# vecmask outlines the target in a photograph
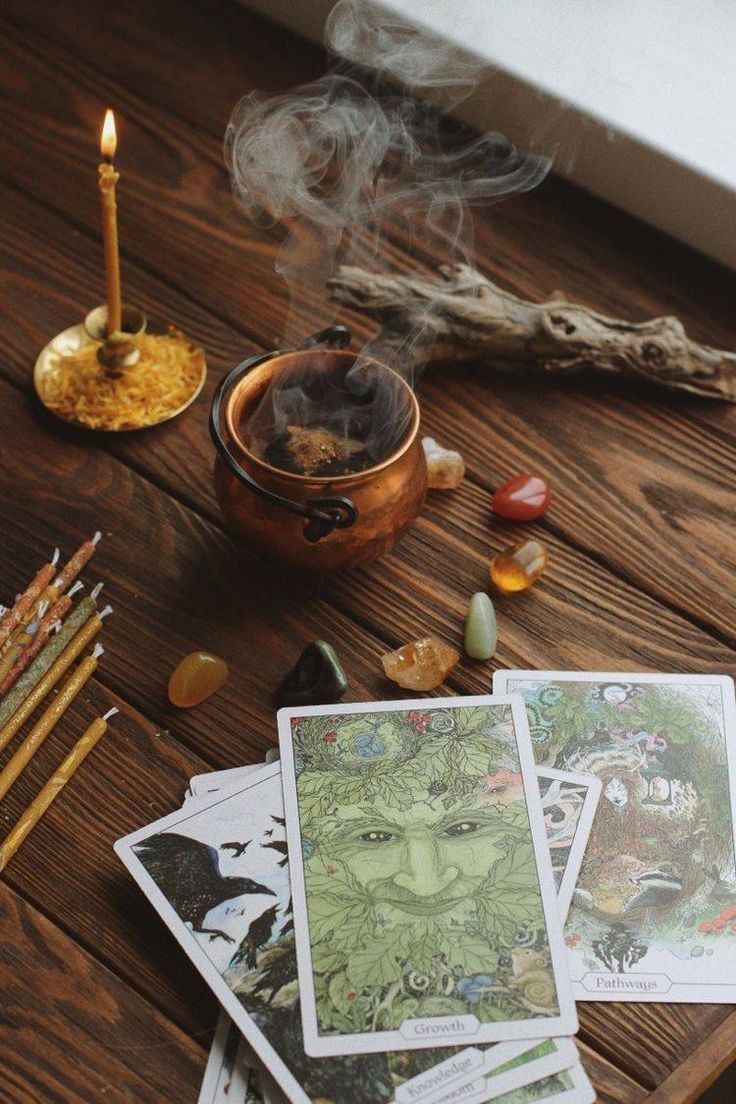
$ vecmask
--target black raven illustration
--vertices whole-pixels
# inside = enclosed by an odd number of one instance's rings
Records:
[[[284,827],[286,823],[285,818],[275,816],[271,813],[271,819],[282,827]]]
[[[163,832],[135,846],[134,850],[147,871],[182,920],[192,925],[193,931],[209,935],[211,940],[221,938],[230,942],[235,941],[223,931],[202,927],[208,912],[219,904],[244,894],[264,894],[276,896],[270,888],[244,877],[224,877],[220,874],[218,854],[213,847],[175,832]]]
[[[286,842],[282,841],[274,841],[261,845],[265,848],[273,849],[283,856],[279,861],[277,865],[280,867],[286,866],[288,859],[288,850]]]
[[[220,845],[220,850],[232,850],[234,859],[242,856],[252,841],[246,841],[245,843],[235,842],[228,842]]]
[[[273,905],[251,923],[247,932],[230,962],[230,968],[245,962],[248,969],[254,969],[257,963],[257,953],[259,949],[267,944],[271,936],[274,923],[277,917],[277,906]]]
[[[273,837],[274,829],[269,829],[271,830],[265,830],[263,834],[264,838],[269,838]]]

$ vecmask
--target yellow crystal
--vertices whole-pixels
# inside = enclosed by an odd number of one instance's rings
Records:
[[[424,691],[432,690],[442,684],[449,673],[461,658],[458,652],[435,637],[427,636],[405,644],[401,648],[380,657],[386,676],[403,688]]]

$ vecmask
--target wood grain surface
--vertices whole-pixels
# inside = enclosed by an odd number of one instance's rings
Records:
[[[252,88],[286,88],[321,73],[321,53],[228,0],[124,0],[103,10],[92,0],[1,0],[0,20],[5,49],[0,74],[0,454],[2,599],[9,600],[56,543],[68,551],[98,527],[107,534],[84,580],[102,579],[116,612],[103,631],[106,654],[93,681],[0,807],[0,819],[9,825],[92,716],[115,703],[121,710],[102,743],[5,872],[0,960],[7,977],[0,1099],[20,1102],[195,1101],[215,1003],[112,855],[113,839],[177,807],[191,773],[258,760],[274,739],[273,689],[308,640],[326,636],[339,646],[355,701],[395,696],[379,669],[382,651],[428,630],[458,645],[469,594],[486,586],[488,557],[518,537],[519,527],[491,519],[490,492],[519,469],[548,475],[555,495],[548,516],[523,530],[550,545],[550,572],[530,593],[498,601],[500,644],[492,665],[461,661],[442,693],[485,692],[493,666],[612,668],[732,673],[735,655],[736,410],[608,381],[588,385],[504,378],[483,365],[434,368],[419,384],[425,431],[465,453],[469,476],[457,492],[431,495],[420,521],[391,555],[363,570],[315,582],[258,559],[229,539],[214,497],[206,422],[209,396],[223,372],[244,357],[281,342],[287,299],[274,267],[279,236],[247,224],[232,200],[221,152],[224,127],[234,102]],[[477,222],[478,266],[517,293],[539,299],[557,288],[599,310],[635,317],[677,312],[694,338],[733,347],[736,277],[557,179],[534,192],[492,209]],[[31,391],[30,372],[39,348],[102,298],[101,246],[95,181],[96,135],[108,102],[120,123],[120,225],[124,295],[158,324],[173,320],[205,347],[210,371],[204,395],[182,418],[148,433],[108,436],[72,431],[41,409]],[[582,1056],[604,1102],[686,1104],[731,1057],[727,1006],[586,1004],[580,1006]],[[222,691],[195,711],[175,711],[164,697],[167,676],[182,654],[203,646],[225,657],[232,675]],[[300,303],[293,323],[306,335],[332,319],[335,310],[316,287]],[[385,246],[392,264],[407,263],[399,231]],[[344,313],[360,338],[370,332],[365,321]]]

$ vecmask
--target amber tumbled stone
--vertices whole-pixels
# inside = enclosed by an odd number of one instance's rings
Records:
[[[501,593],[510,593],[524,590],[531,586],[544,572],[548,563],[548,555],[546,547],[540,542],[535,540],[528,540],[519,543],[497,554],[490,562],[490,578]]]
[[[204,651],[196,651],[185,656],[171,674],[168,685],[168,696],[171,703],[178,707],[187,708],[198,705],[219,689],[225,682],[228,676],[228,666],[220,657]]]

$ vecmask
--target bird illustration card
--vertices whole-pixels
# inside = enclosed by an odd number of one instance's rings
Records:
[[[278,716],[305,1048],[313,1056],[527,1039],[575,1033],[577,1020],[570,990],[545,826],[524,709],[518,700],[478,697],[284,709]]]
[[[736,713],[733,680],[722,676],[536,671],[502,671],[494,676],[494,690],[516,694],[526,706],[537,762],[592,773],[601,780],[602,793],[567,922],[566,935],[575,996],[587,1000],[736,1002],[736,881],[734,823],[736,804]]]
[[[116,842],[117,854],[284,1093],[297,1104],[329,1099],[335,1104],[390,1104],[398,1086],[455,1054],[451,1048],[338,1058],[325,1062],[309,1058],[304,1052],[284,826],[284,807],[279,763],[247,773],[238,789],[211,795],[206,804],[198,801]],[[500,1063],[530,1048],[528,1042],[508,1042],[494,1048]],[[420,1100],[423,1092],[416,1092],[409,1099]]]

